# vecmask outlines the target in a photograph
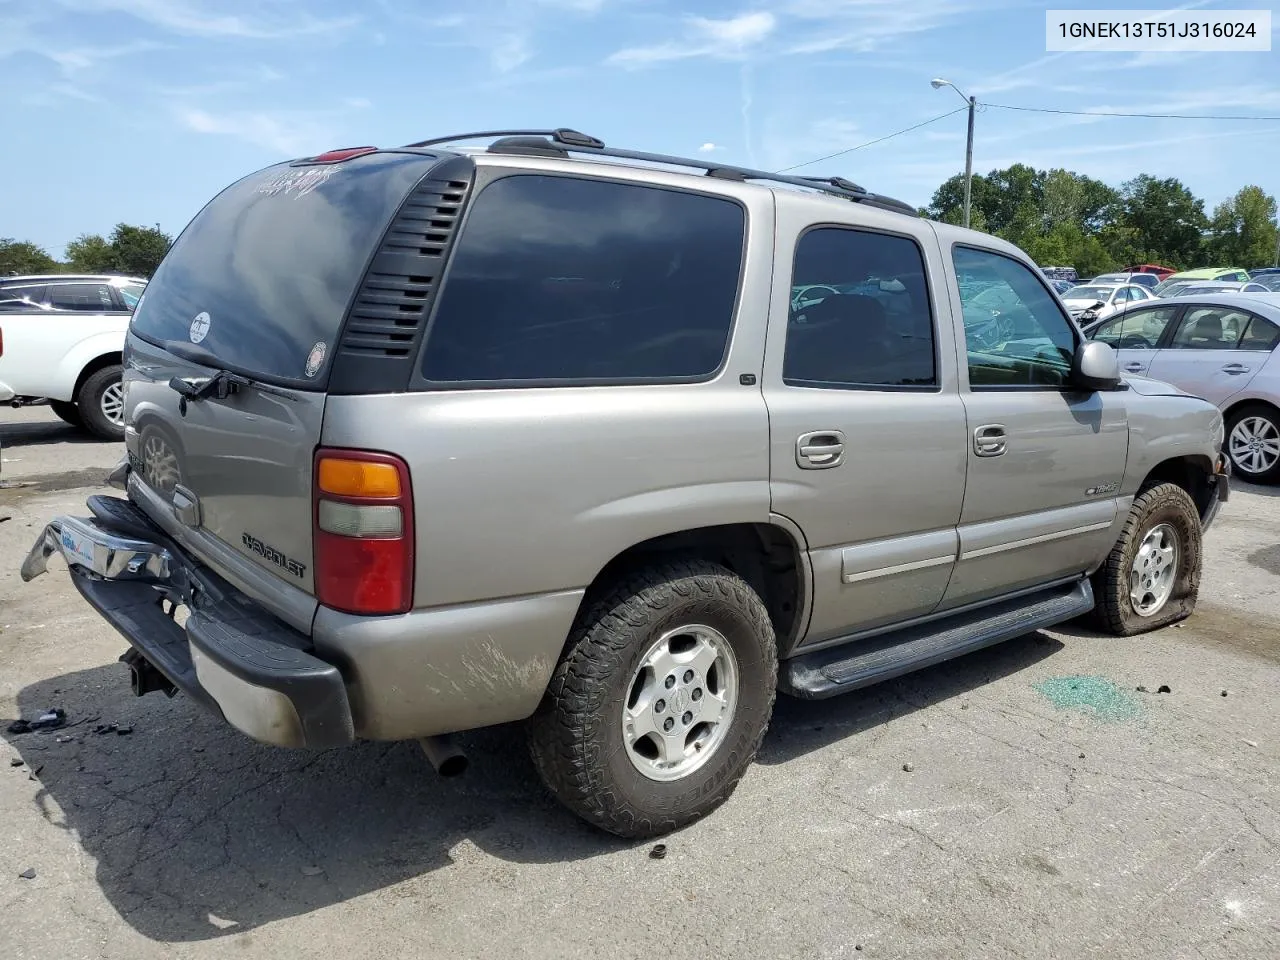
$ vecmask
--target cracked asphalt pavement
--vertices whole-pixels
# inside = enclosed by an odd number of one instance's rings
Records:
[[[666,838],[667,856],[595,833],[556,806],[537,784],[518,727],[493,728],[462,737],[473,765],[460,779],[440,779],[414,744],[369,744],[313,755],[256,745],[179,698],[131,696],[121,640],[79,600],[61,563],[33,584],[21,584],[17,566],[46,518],[80,510],[121,449],[87,441],[42,408],[0,413],[0,675],[0,726],[57,705],[70,725],[58,731],[0,736],[0,936],[6,960],[341,956],[346,960],[413,954],[428,957],[706,957],[1082,958],[1275,958],[1280,945],[1280,490],[1237,486],[1210,535],[1199,612],[1184,625],[1125,641],[1076,627],[1038,633],[861,693],[820,703],[781,699],[760,757],[728,804],[701,824]]]

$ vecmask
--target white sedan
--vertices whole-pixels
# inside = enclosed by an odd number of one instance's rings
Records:
[[[1063,302],[1074,319],[1086,322],[1104,318],[1132,303],[1156,299],[1149,291],[1137,284],[1082,284],[1071,288],[1062,294]]]

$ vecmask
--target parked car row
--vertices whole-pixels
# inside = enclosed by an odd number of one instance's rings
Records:
[[[124,433],[124,394],[122,384],[122,350],[130,317],[141,299],[147,281],[139,278],[107,275],[29,275],[0,279],[0,401],[16,405],[47,401],[57,416],[106,440],[122,440]]]
[[[1166,382],[1214,403],[1223,411],[1226,424],[1226,449],[1236,473],[1245,479],[1263,484],[1280,480],[1280,363],[1276,348],[1280,341],[1280,292],[1246,293],[1231,290],[1189,294],[1130,305],[1084,325],[1085,336],[1112,345],[1118,352],[1123,372]]]

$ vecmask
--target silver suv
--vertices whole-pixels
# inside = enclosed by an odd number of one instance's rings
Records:
[[[1136,634],[1189,616],[1200,584],[1201,535],[1228,494],[1221,414],[1213,405],[1152,380],[1121,381],[1113,348],[1083,338],[1030,258],[997,238],[920,219],[911,208],[840,179],[818,181],[616,149],[571,130],[486,134],[487,149],[461,150],[458,137],[394,149],[346,149],[270,168],[229,186],[191,222],[158,270],[133,318],[125,352],[128,461],[113,475],[128,497],[92,497],[88,517],[56,517],[41,533],[21,571],[29,581],[59,552],[84,598],[127,638],[135,692],[182,690],[249,736],[278,746],[328,748],[361,739],[421,740],[438,769],[464,766],[448,733],[526,720],[534,763],[553,794],[584,819],[622,836],[647,837],[687,824],[723,803],[757,753],[778,691],[811,699],[839,694],[1087,613],[1114,634]]]

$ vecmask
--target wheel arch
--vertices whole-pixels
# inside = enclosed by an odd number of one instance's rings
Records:
[[[123,355],[121,351],[102,353],[89,360],[82,368],[76,379],[72,394],[73,398],[78,397],[80,391],[86,381],[93,375],[104,368],[114,365],[123,365]]]
[[[1165,483],[1172,483],[1184,489],[1191,497],[1202,519],[1205,517],[1212,504],[1214,493],[1212,483],[1214,464],[1210,458],[1201,454],[1190,454],[1166,459],[1152,468],[1144,478],[1138,490],[1139,496],[1147,490]]]
[[[654,537],[634,544],[619,552],[602,567],[584,593],[575,623],[590,609],[601,592],[618,578],[635,569],[673,558],[698,558],[721,564],[743,578],[759,594],[767,609],[776,635],[779,655],[783,656],[798,643],[808,622],[812,592],[808,551],[801,532],[787,518],[771,516],[770,522],[743,522],[686,529]]]

